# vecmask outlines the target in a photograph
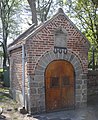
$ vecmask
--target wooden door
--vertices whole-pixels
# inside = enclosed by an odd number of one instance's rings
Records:
[[[45,80],[46,96],[46,110],[47,112],[51,111],[55,111],[63,109],[69,109],[74,107],[74,69],[72,65],[67,61],[61,60],[57,61],[54,61],[50,63],[46,69],[45,76]]]

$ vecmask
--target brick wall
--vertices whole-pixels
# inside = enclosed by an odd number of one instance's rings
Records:
[[[41,25],[32,32],[25,40],[26,63],[26,89],[27,91],[28,89],[27,88],[30,87],[30,96],[28,104],[29,104],[33,113],[42,112],[46,111],[45,110],[45,84],[44,77],[45,70],[47,66],[51,61],[56,60],[66,60],[70,62],[73,66],[75,71],[75,106],[81,106],[86,103],[87,99],[87,82],[88,62],[87,55],[88,57],[88,52],[89,44],[85,37],[81,34],[77,28],[66,18],[64,14],[61,13],[56,15],[53,18]],[[21,79],[22,73],[22,66],[21,49],[16,49],[18,50],[12,50],[10,59],[11,61],[11,76],[12,82],[11,80],[12,87],[20,91],[21,91],[21,85],[22,77]],[[54,51],[55,39],[55,32],[59,30],[59,29],[63,29],[66,31],[67,35],[66,42],[67,52],[66,54],[62,53],[63,54],[57,53],[56,54],[52,51]],[[28,78],[30,79],[29,84],[30,86],[28,86]],[[18,44],[19,39],[16,43]]]
[[[16,101],[20,101],[21,105],[23,104],[22,89],[22,48],[16,48],[18,49],[14,49],[14,50],[10,52],[10,92],[12,96]],[[25,62],[25,94],[27,94],[28,88],[28,83],[27,68],[27,62]]]
[[[11,88],[14,89],[21,91],[22,89],[22,85],[21,87],[22,83],[22,52],[20,47],[19,49],[17,49],[11,52],[10,61],[10,68],[11,72],[10,70],[11,74],[10,79],[12,80],[11,83]]]
[[[31,37],[30,38],[30,39],[26,41],[27,49],[28,51],[27,52],[28,62],[27,60],[28,64],[28,73],[33,74],[34,74],[34,70],[36,63],[41,56],[47,51],[51,51],[49,50],[53,49],[54,45],[54,41],[55,37],[54,34],[55,30],[56,30],[60,27],[64,28],[64,30],[65,28],[68,34],[68,37],[67,48],[72,51],[75,52],[75,53],[79,58],[82,64],[83,69],[84,73],[87,73],[88,69],[88,62],[87,58],[88,46],[87,48],[88,44],[87,41],[83,38],[79,32],[73,27],[75,26],[70,25],[70,22],[66,19],[65,19],[64,15],[59,15],[56,19],[52,20],[50,24],[44,25],[45,26],[37,31],[39,32],[37,32]]]
[[[31,95],[30,93],[31,108],[33,113],[42,112],[46,111],[45,110],[45,93],[44,74],[46,66],[49,64],[49,61],[57,59],[63,59],[68,60],[73,63],[73,67],[75,63],[76,65],[75,67],[76,71],[76,82],[77,80],[76,86],[76,90],[75,88],[76,93],[75,97],[76,101],[75,106],[79,107],[84,105],[86,103],[87,99],[87,78],[86,74],[88,71],[88,59],[87,61],[88,44],[84,37],[75,29],[73,25],[70,25],[70,22],[66,19],[65,19],[64,15],[60,15],[60,16],[55,19],[54,19],[49,23],[45,25],[44,26],[43,28],[39,28],[37,32],[35,32],[26,42],[27,48],[27,68],[28,74],[30,77],[31,82],[30,87]],[[73,55],[69,55],[69,53],[65,55],[61,54],[55,54],[54,56],[52,52],[54,48],[55,35],[55,31],[59,29],[57,28],[62,28],[66,30],[68,34],[67,45],[67,47],[68,51],[72,52]],[[71,57],[74,56],[74,53],[76,57]],[[44,56],[46,55],[44,54],[50,54],[48,55]],[[55,58],[55,59],[52,58],[56,57]]]

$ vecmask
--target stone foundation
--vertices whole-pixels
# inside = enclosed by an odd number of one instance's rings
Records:
[[[51,61],[56,60],[66,60],[70,62],[73,66],[75,71],[75,107],[78,108],[86,105],[87,99],[87,75],[83,73],[83,72],[82,68],[81,63],[75,54],[71,52],[70,51],[65,54],[64,53],[60,54],[61,53],[55,54],[54,52],[50,51],[51,52],[46,53],[38,62],[36,66],[35,73],[35,74],[34,78],[31,78],[31,97],[32,95],[31,100],[31,109],[33,114],[35,113],[39,113],[44,112],[46,111],[45,100],[45,80],[44,76],[45,70],[47,66]]]

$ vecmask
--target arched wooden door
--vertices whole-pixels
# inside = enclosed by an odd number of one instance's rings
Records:
[[[47,112],[60,110],[65,109],[73,109],[74,107],[74,103],[75,105],[74,100],[74,69],[72,65],[72,64],[67,61],[63,60],[57,60],[59,61],[54,61],[50,63],[46,69],[45,75],[45,79],[46,101],[46,110]]]

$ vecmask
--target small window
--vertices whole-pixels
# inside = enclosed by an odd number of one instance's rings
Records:
[[[50,85],[51,89],[53,87],[59,87],[59,77],[51,77],[50,80]]]
[[[69,77],[68,76],[64,76],[63,78],[62,76],[62,86],[69,85],[70,83]]]

